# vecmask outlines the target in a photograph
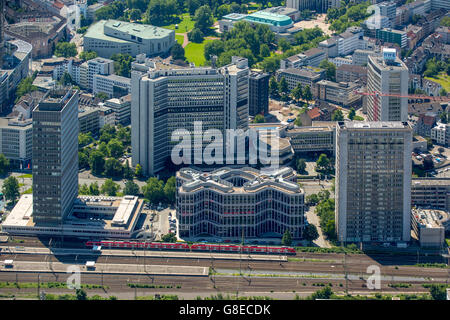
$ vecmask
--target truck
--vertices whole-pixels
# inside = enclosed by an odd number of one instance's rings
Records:
[[[408,246],[408,244],[404,242],[400,242],[398,243],[397,244],[397,248],[407,248]]]

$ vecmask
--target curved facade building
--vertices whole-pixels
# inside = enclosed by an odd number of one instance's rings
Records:
[[[304,207],[304,192],[296,182],[296,171],[286,166],[270,172],[246,167],[238,169],[225,167],[211,172],[200,172],[190,168],[184,168],[177,172],[177,198],[176,203],[180,237],[190,238],[207,235],[228,238],[280,237],[288,229],[293,238],[300,239],[305,226]]]

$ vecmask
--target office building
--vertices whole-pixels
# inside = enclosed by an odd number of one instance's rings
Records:
[[[33,111],[33,144],[32,148],[33,194],[33,211],[35,223],[50,224],[60,224],[73,211],[73,202],[78,194],[78,107],[78,91],[67,88],[58,88],[49,92],[49,93],[36,107]]]
[[[113,74],[108,75],[96,74],[93,78],[93,94],[96,95],[99,93],[103,93],[107,94],[109,98],[119,98],[128,94],[131,93],[131,79],[129,78],[120,76]]]
[[[450,10],[450,2],[447,0],[431,0],[431,10],[437,10],[441,9]]]
[[[14,103],[15,92],[18,85],[22,79],[28,76],[30,69],[30,64],[32,51],[32,47],[30,43],[17,39],[13,39],[2,42],[0,40],[0,53],[2,56],[0,59],[0,81],[0,113],[4,112],[10,105]]]
[[[131,238],[144,205],[144,200],[134,196],[115,197],[95,196],[80,196],[75,198],[72,202],[73,212],[66,217],[62,224],[49,224],[39,223],[36,221],[33,203],[33,195],[24,193],[2,225],[2,231],[12,235],[39,236],[50,237],[61,236],[86,239],[118,239]]]
[[[83,107],[78,110],[79,133],[92,133],[93,136],[98,136],[100,128],[99,115],[99,108],[91,107]]]
[[[240,238],[281,237],[287,229],[295,239],[302,238],[306,221],[304,215],[304,192],[296,182],[296,173],[290,167],[282,167],[273,171],[261,171],[251,168],[232,169],[227,166],[211,172],[200,172],[190,168],[184,168],[176,173],[177,187],[176,205],[180,236],[190,238],[206,234],[223,238]]]
[[[385,29],[387,28],[384,29],[376,30],[376,39],[377,39],[381,40],[384,44],[384,42],[390,43],[394,43],[398,45],[402,48],[406,48],[408,44],[408,41],[407,34],[405,31],[390,29]]]
[[[194,131],[194,122],[201,122],[203,132],[209,129],[217,129],[224,135],[226,129],[241,129],[246,130],[248,126],[249,75],[248,60],[240,57],[232,57],[232,64],[219,68],[210,67],[190,68],[183,68],[156,61],[140,56],[136,62],[132,63],[132,89],[131,114],[132,136],[132,160],[133,166],[140,164],[146,174],[154,174],[164,169],[166,162],[170,157],[172,149],[180,141],[172,141],[172,133],[178,129],[185,129],[192,135]],[[196,145],[195,154],[199,151]]]
[[[312,48],[302,53],[294,55],[290,57],[280,60],[280,69],[299,68],[305,66],[318,67],[321,61],[327,59],[326,53],[324,50],[317,48]]]
[[[249,78],[249,115],[254,116],[258,114],[262,114],[267,115],[269,111],[268,109],[269,101],[269,80],[270,76],[268,73],[264,73],[255,71],[251,71]]]
[[[169,52],[171,48],[175,43],[175,31],[144,24],[138,24],[115,20],[101,20],[90,26],[84,37],[84,51],[96,51],[100,57],[109,58],[114,54],[127,54],[134,56],[143,53],[149,56],[154,56],[163,54]]]
[[[114,61],[112,60],[98,57],[84,62],[80,67],[80,84],[81,88],[88,90],[93,90],[94,84],[94,75],[110,75],[114,73]]]
[[[367,68],[359,65],[349,65],[345,64],[336,68],[336,82],[354,82],[358,80],[365,84],[367,83]]]
[[[361,103],[361,96],[354,92],[361,88],[362,84],[358,82],[341,82],[339,83],[331,81],[326,80],[322,80],[315,84],[316,88],[315,89],[316,97],[321,100],[339,105],[345,107],[349,107],[354,106]]]
[[[131,94],[118,98],[113,98],[106,101],[105,102],[105,106],[110,108],[114,111],[115,115],[115,120],[117,124],[121,124],[125,126],[130,124],[131,122]]]
[[[315,83],[325,78],[325,70],[320,68],[303,67],[299,69],[295,68],[281,69],[277,71],[276,75],[278,82],[284,77],[288,85],[288,88],[291,92],[299,83],[303,88],[309,86],[312,92],[313,87]]]
[[[433,208],[447,211],[450,210],[450,178],[412,178],[411,196],[412,206],[424,208]]]
[[[368,70],[367,91],[380,93],[380,96],[367,96],[367,112],[369,121],[407,121],[408,111],[408,103],[407,98],[403,98],[394,96],[383,96],[383,94],[389,94],[405,96],[408,94],[408,84],[409,78],[408,73],[408,69],[404,63],[396,56],[395,49],[383,49],[383,57],[368,56]]]
[[[0,118],[0,154],[2,154],[10,161],[10,166],[14,168],[21,168],[25,169],[30,167],[32,156],[32,123],[31,119],[26,119],[22,116],[17,116],[19,117],[9,119],[5,118]]]
[[[428,209],[412,209],[411,216],[411,223],[412,229],[419,241],[421,247],[436,247],[442,248],[444,245],[446,231],[450,230],[450,217],[448,213],[442,210]]]
[[[377,56],[381,55],[377,52],[370,50],[366,50],[358,49],[354,51],[352,57],[352,61],[354,65],[365,66],[367,66],[368,62],[368,56],[372,55],[373,56]]]
[[[327,12],[329,8],[338,8],[341,6],[341,2],[338,0],[286,0],[286,7],[296,9],[300,11],[307,10],[312,10],[321,13],[325,13]]]
[[[340,122],[337,127],[336,140],[336,206],[336,227],[338,240],[342,242],[406,242],[410,241],[411,223],[411,175],[412,169],[411,158],[412,128],[405,122],[354,122]]]
[[[436,144],[441,145],[446,147],[450,145],[450,124],[446,124],[438,122],[436,126],[432,128],[430,132],[431,132],[430,136],[431,138]]]
[[[329,124],[321,126],[301,127],[286,127],[279,136],[285,136],[289,138],[294,152],[297,154],[317,153],[328,152],[334,155],[335,149],[335,131],[334,122]]]

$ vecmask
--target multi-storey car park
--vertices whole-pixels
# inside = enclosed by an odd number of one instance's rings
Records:
[[[178,171],[176,176],[177,182],[176,206],[180,237],[189,238],[205,235],[227,238],[279,237],[288,229],[294,238],[302,238],[306,221],[304,215],[304,192],[296,182],[296,172],[288,167],[282,167],[271,171],[259,170],[247,167],[239,169],[226,167],[207,173],[197,171],[191,168],[185,168]]]

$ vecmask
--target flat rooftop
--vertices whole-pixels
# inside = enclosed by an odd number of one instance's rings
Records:
[[[295,171],[288,167],[281,167],[275,170],[257,170],[252,168],[246,167],[238,169],[226,167],[209,172],[201,172],[191,168],[183,168],[177,172],[177,177],[185,181],[177,192],[185,193],[189,193],[197,191],[203,188],[214,189],[222,193],[249,194],[257,192],[265,188],[270,188],[277,189],[286,193],[294,194],[303,192],[298,184],[289,180],[295,176]],[[226,180],[238,176],[246,180],[242,187],[238,187]]]
[[[412,209],[412,214],[414,218],[421,227],[432,228],[436,228],[443,227],[443,223],[447,222],[450,217],[448,213],[442,210],[430,209]]]
[[[102,20],[90,26],[84,37],[121,43],[128,43],[132,40],[125,40],[109,35],[105,34],[105,27],[138,37],[144,39],[157,39],[164,38],[175,31],[154,26],[137,24],[131,23],[115,20]]]
[[[341,127],[344,127],[354,129],[384,129],[388,128],[393,129],[401,129],[410,128],[409,124],[405,124],[401,122],[397,121],[375,121],[371,122],[353,121],[345,121]]]
[[[128,34],[138,36],[144,39],[151,39],[164,37],[174,32],[173,30],[158,27],[150,25],[142,24],[131,23],[117,20],[110,20],[105,23],[105,27],[109,27]]]
[[[108,229],[128,229],[136,223],[134,223],[139,216],[143,201],[134,196],[116,197],[92,196],[79,196],[74,202],[74,212],[65,219],[63,226],[64,228],[93,230],[97,229],[101,230]],[[33,220],[33,194],[24,194],[19,200],[6,219],[3,223],[4,226],[25,227],[31,228],[35,226],[40,226],[49,227],[52,225],[36,225]],[[99,218],[91,219],[93,215],[109,216],[107,218]],[[84,219],[82,215],[86,216]]]

